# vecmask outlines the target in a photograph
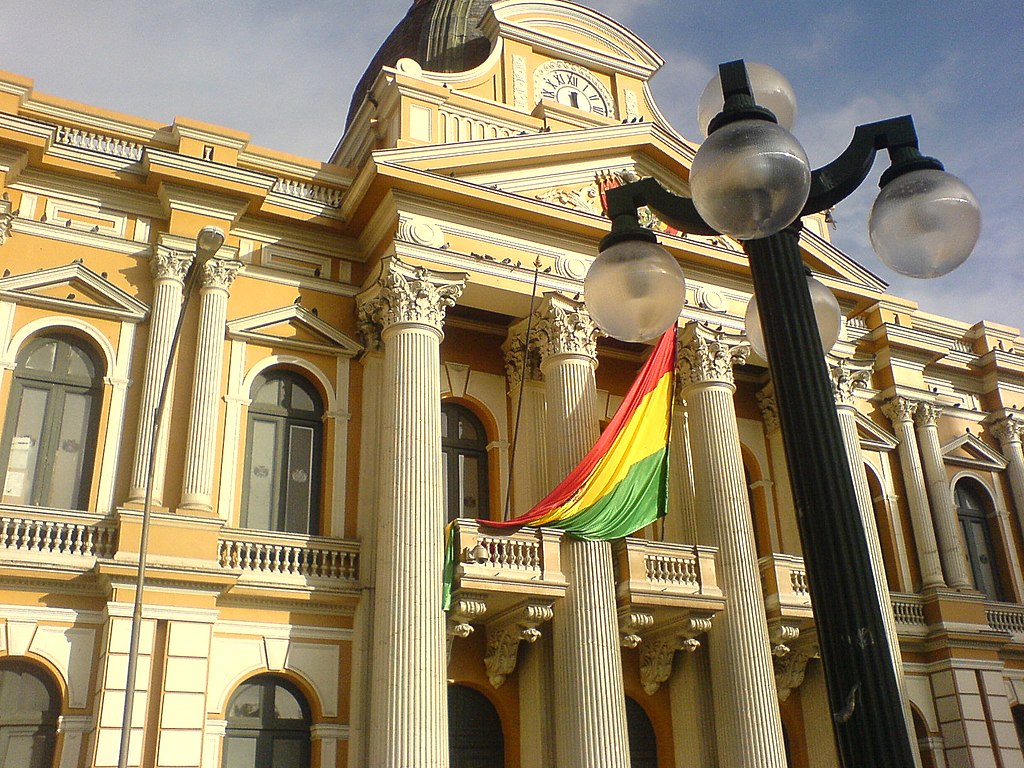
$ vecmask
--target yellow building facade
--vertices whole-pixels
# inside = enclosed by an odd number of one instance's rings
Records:
[[[687,273],[673,430],[670,511],[664,522],[621,541],[589,546],[547,529],[496,532],[480,522],[524,513],[570,470],[620,404],[649,348],[601,337],[580,300],[583,279],[609,226],[600,199],[606,186],[648,176],[683,194],[696,147],[665,121],[647,84],[663,61],[636,35],[605,16],[565,0],[415,3],[358,85],[345,133],[328,163],[254,146],[244,132],[178,117],[170,126],[36,93],[31,79],[0,72],[0,471],[0,766],[117,766],[144,509],[152,498],[128,766],[625,766],[822,768],[838,765],[805,570],[767,365],[748,350],[742,316],[753,291],[745,255],[735,241],[664,230],[660,239]],[[837,297],[846,322],[828,362],[901,680],[922,766],[1023,766],[1024,709],[1024,339],[1017,328],[944,319],[886,292],[885,283],[831,244],[825,219],[812,217],[800,237],[806,264]],[[458,561],[452,610],[440,610],[445,526],[451,519]]]

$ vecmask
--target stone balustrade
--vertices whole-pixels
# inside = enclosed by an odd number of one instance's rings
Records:
[[[359,555],[357,542],[293,534],[230,530],[222,535],[218,549],[218,563],[222,569],[240,571],[240,581],[278,580],[291,577],[297,580],[327,580],[356,583],[358,579]]]
[[[28,516],[21,510],[5,509],[0,516],[0,558],[7,560],[26,560],[36,563],[42,561],[71,563],[76,560],[85,560],[79,564],[84,569],[90,568],[95,560],[113,557],[117,544],[117,528],[97,515],[55,513],[47,518]]]

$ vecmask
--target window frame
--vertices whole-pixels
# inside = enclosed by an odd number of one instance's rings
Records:
[[[4,720],[12,719],[9,713],[0,712],[0,748],[6,749],[5,729],[23,729],[34,728],[33,741],[41,736],[45,739],[47,754],[41,755],[45,758],[39,764],[52,766],[56,756],[58,736],[58,729],[60,718],[64,710],[64,702],[60,686],[50,673],[40,665],[19,657],[7,657],[0,659],[0,673],[7,672],[30,675],[42,685],[49,697],[50,707],[31,722],[25,720],[8,723]],[[6,764],[6,750],[0,756],[0,767]]]
[[[105,367],[101,358],[91,343],[72,333],[52,331],[33,335],[21,348],[17,354],[0,441],[0,468],[5,485],[10,458],[11,446],[26,389],[44,390],[47,394],[40,431],[41,436],[31,486],[25,500],[19,503],[24,506],[51,507],[47,502],[52,486],[52,468],[56,461],[67,398],[69,394],[89,396],[89,413],[85,429],[85,437],[80,464],[81,479],[77,497],[70,509],[81,511],[88,510],[91,496],[98,452],[99,430],[103,402]],[[94,369],[91,378],[41,371],[25,367],[26,360],[38,348],[51,341],[57,344],[54,367],[58,369],[61,358],[66,359],[72,347],[81,352]]]
[[[324,463],[324,425],[325,409],[323,396],[311,380],[301,373],[289,368],[275,368],[265,369],[255,377],[250,388],[250,401],[247,412],[241,500],[239,512],[239,526],[245,529],[304,535],[319,535],[322,522]],[[257,421],[275,424],[274,470],[279,471],[289,465],[291,454],[287,447],[294,427],[310,428],[312,432],[308,513],[304,532],[287,529],[287,482],[283,471],[273,490],[276,498],[275,509],[271,509],[272,526],[264,528],[253,527],[248,520],[253,453],[254,425]],[[257,402],[254,395],[260,387],[275,379],[283,381],[304,391],[315,404],[311,412],[284,406],[273,406]]]
[[[990,521],[992,514],[991,496],[980,482],[970,477],[962,477],[954,483],[953,494],[960,531],[964,541],[965,551],[975,588],[994,601],[1003,601],[1006,593]],[[989,559],[987,563],[981,561],[975,537],[969,534],[968,525],[975,524],[975,530],[981,530],[983,545],[987,550]],[[985,589],[979,576],[979,571],[985,571],[991,579],[994,595]],[[973,501],[977,508],[961,502],[964,496]]]
[[[256,740],[254,768],[273,768],[274,748],[275,741],[295,741],[304,746],[299,768],[310,768],[312,761],[312,712],[308,699],[298,686],[286,677],[271,673],[261,673],[240,683],[229,698],[225,711],[225,732],[221,752],[221,768],[228,768],[229,744],[230,739],[246,740],[251,738]],[[260,716],[231,718],[231,705],[243,691],[255,687],[259,690]],[[301,720],[272,717],[275,693],[278,688],[284,689],[293,696],[299,704],[302,715]]]
[[[460,517],[466,517],[464,503],[459,486],[459,475],[448,471],[450,467],[457,466],[460,456],[467,456],[477,459],[478,512],[473,518],[486,520],[490,518],[491,503],[490,492],[490,456],[487,447],[491,441],[482,419],[471,409],[462,403],[450,399],[441,401],[442,425],[441,450],[446,523]],[[446,415],[450,418],[454,416],[467,421],[476,429],[481,436],[480,440],[470,440],[444,435],[443,422]],[[452,499],[458,499],[457,506],[452,503]]]

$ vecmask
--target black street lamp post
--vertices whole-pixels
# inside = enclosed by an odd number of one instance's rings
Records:
[[[891,254],[887,263],[907,273],[942,274],[962,262],[974,246],[980,221],[973,198],[960,181],[943,173],[938,161],[920,155],[912,119],[907,116],[858,127],[848,148],[832,163],[810,174],[806,202],[765,234],[757,228],[768,215],[771,194],[744,193],[755,208],[752,227],[758,231],[738,234],[748,258],[777,402],[840,759],[845,768],[913,768],[914,760],[902,702],[853,483],[798,242],[801,217],[825,211],[852,193],[864,181],[879,149],[887,149],[892,163],[879,184],[884,188],[916,171],[925,171],[926,184],[911,185],[913,194],[934,183],[959,185],[950,211],[943,211],[949,196],[901,203],[919,206],[893,214],[904,219],[893,236],[908,235],[916,252]],[[648,250],[656,235],[638,224],[637,208],[647,205],[665,222],[689,234],[733,234],[710,224],[697,208],[714,213],[714,205],[668,193],[652,178],[607,190],[608,214],[614,223],[595,264],[623,249]],[[773,113],[757,105],[742,60],[720,66],[725,109],[710,123],[709,147],[717,131],[732,125],[738,133],[776,122]],[[876,209],[873,213],[872,238],[878,251],[885,250],[884,219],[893,212]],[[947,242],[964,239],[966,250],[939,253]],[[739,176],[757,176],[757,166],[740,171]],[[600,326],[600,314],[616,309],[591,308]],[[744,137],[728,139],[742,150]],[[625,271],[631,256],[618,256]],[[698,199],[693,172],[690,187]],[[732,151],[714,146],[712,152]]]

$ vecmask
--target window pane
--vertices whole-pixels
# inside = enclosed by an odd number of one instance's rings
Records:
[[[293,693],[284,687],[278,686],[274,688],[275,697],[274,706],[274,715],[276,719],[283,720],[296,720],[303,721],[304,717],[301,704]]]
[[[37,371],[53,372],[54,370],[58,345],[58,341],[54,339],[42,342],[31,351],[24,360],[19,360],[19,367],[23,366],[25,368]]]
[[[473,456],[464,455],[460,457],[460,484],[462,508],[461,514],[465,517],[478,517],[480,507],[479,503],[480,497],[479,479],[480,465],[478,458]]]
[[[95,377],[94,364],[90,357],[81,349],[77,347],[69,345],[62,345],[67,352],[66,363],[61,365],[62,369],[66,367],[66,371],[60,371],[60,373],[77,378],[82,378],[91,380]]]
[[[276,737],[273,742],[272,749],[272,759],[270,763],[274,768],[306,768],[309,764],[309,748],[308,741],[288,738]]]
[[[5,478],[3,495],[9,502],[27,504],[32,503],[31,493],[39,459],[39,451],[44,417],[50,390],[26,386],[22,387],[15,430],[11,438],[10,450]]]
[[[240,687],[231,700],[227,714],[229,721],[241,718],[260,718],[262,713],[261,698],[261,686],[250,683],[245,683]]]
[[[276,406],[280,405],[283,398],[281,381],[277,379],[270,379],[270,380],[259,378],[256,383],[256,390],[253,395],[253,402],[260,403]]]
[[[56,443],[50,449],[53,453],[53,462],[52,473],[49,479],[49,493],[44,505],[66,509],[80,508],[83,497],[83,470],[85,454],[87,446],[92,397],[85,393],[68,392],[65,396],[64,407]]]
[[[274,527],[277,500],[275,490],[278,473],[279,458],[276,451],[277,443],[276,437],[277,426],[274,422],[264,419],[252,419],[250,423],[250,434],[249,438],[250,454],[246,507],[242,522],[245,527],[269,530]]]
[[[288,460],[286,490],[285,531],[304,533],[309,532],[312,497],[314,432],[310,426],[289,425]]]
[[[223,768],[254,768],[256,764],[256,752],[257,740],[255,736],[241,736],[229,733],[225,736],[224,743],[222,764]]]
[[[459,418],[459,438],[467,440],[479,440],[480,438],[477,428],[470,420],[463,416]]]
[[[320,410],[317,404],[306,390],[293,382],[289,382],[291,398],[291,409],[309,412],[315,412]]]

